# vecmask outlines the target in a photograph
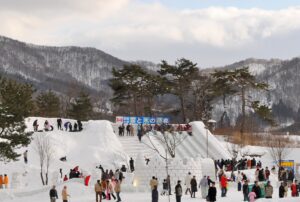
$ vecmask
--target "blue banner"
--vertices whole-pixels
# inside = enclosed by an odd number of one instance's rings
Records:
[[[141,116],[135,117],[126,116],[122,117],[123,116],[117,116],[116,119],[116,123],[131,124],[169,124],[170,122],[170,121],[169,117],[145,117]]]

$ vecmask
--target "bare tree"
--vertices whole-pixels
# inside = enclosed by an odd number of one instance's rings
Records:
[[[156,134],[152,133],[147,133],[144,135],[146,139],[147,137],[148,142],[144,141],[143,142],[144,144],[157,153],[160,157],[164,159],[166,167],[166,171],[168,177],[169,174],[169,169],[168,165],[170,157],[175,159],[176,153],[176,149],[179,145],[183,143],[183,142],[187,136],[187,134],[185,133],[171,132],[162,132],[161,134],[157,133]],[[159,147],[159,145],[163,147],[163,152]],[[168,195],[168,201],[170,202],[170,195]],[[160,143],[160,145],[156,144],[155,142]]]
[[[54,151],[51,144],[50,139],[46,134],[37,134],[34,139],[35,146],[35,150],[37,153],[39,157],[40,170],[40,174],[41,180],[43,185],[48,185],[48,176],[49,170],[53,157]],[[44,168],[46,165],[46,171],[44,174]],[[45,174],[45,178],[44,176]]]
[[[280,165],[283,159],[287,157],[287,156],[291,150],[291,142],[289,137],[288,136],[274,135],[268,135],[266,143],[267,143],[268,149],[270,154],[272,158],[277,164],[278,167],[280,167]]]

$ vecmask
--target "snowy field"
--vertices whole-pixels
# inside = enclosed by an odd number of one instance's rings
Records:
[[[35,133],[33,139],[37,135],[42,135],[49,136],[54,147],[54,158],[50,168],[50,181],[49,186],[42,186],[39,174],[39,160],[34,148],[34,141],[26,148],[19,149],[22,154],[28,148],[29,164],[25,165],[22,158],[17,162],[13,162],[6,164],[1,163],[0,167],[1,173],[7,173],[11,180],[12,175],[18,175],[18,179],[15,188],[11,187],[6,190],[0,190],[0,202],[40,202],[49,201],[49,190],[52,185],[56,183],[59,197],[63,186],[67,185],[69,194],[71,195],[70,202],[91,202],[95,201],[94,186],[95,181],[100,178],[101,173],[95,168],[101,163],[105,169],[114,169],[124,164],[129,159],[126,150],[114,132],[110,122],[106,121],[89,121],[83,123],[83,132],[69,132],[56,130],[56,119],[47,119],[55,129],[55,131]],[[122,188],[121,197],[123,202],[140,202],[151,201],[151,195],[150,191],[141,192],[129,186],[130,182],[130,176],[127,176]],[[85,175],[91,175],[92,179],[89,187],[83,185],[83,180],[73,180],[63,183],[59,177],[58,170],[62,168],[64,174],[68,174],[69,169],[73,168],[78,165]],[[242,201],[243,197],[242,193],[237,191],[237,187],[236,183],[229,183],[229,187],[227,197],[221,199],[219,185],[216,185],[218,193],[217,201],[231,202],[238,201]],[[254,153],[265,153],[261,159],[263,167],[272,167],[274,163],[266,148],[252,146],[247,148],[248,151]],[[300,201],[300,198],[291,198],[290,189],[288,195],[290,197],[278,200],[278,183],[275,176],[271,174],[270,179],[274,189],[273,199],[268,200],[264,199],[260,199],[256,201]],[[294,149],[288,154],[287,160],[295,160],[296,163],[300,162],[300,149]],[[201,198],[199,190],[196,195],[197,199],[192,199],[185,194],[182,199],[183,202],[198,201],[206,201]],[[242,172],[244,172],[253,184],[255,170],[247,170]],[[225,148],[227,143],[220,141],[217,149],[210,148],[210,152],[214,151],[219,153],[221,148]],[[32,130],[32,122],[37,118],[29,118],[25,121],[28,126],[28,130]],[[183,157],[186,153],[185,148],[190,150],[189,145],[185,145],[181,149]],[[192,139],[184,144],[194,144],[193,147],[197,147],[197,142]],[[166,202],[168,201],[166,196],[160,196],[159,201]],[[58,159],[67,155],[67,162],[62,162]],[[211,138],[210,145],[213,145],[217,138]],[[40,126],[46,119],[38,118]],[[161,191],[161,178],[159,181],[159,191]],[[175,201],[174,194],[173,194],[170,201]],[[172,184],[172,191],[174,191],[175,184]],[[74,123],[74,120],[63,120]],[[198,184],[200,179],[197,177]],[[223,152],[228,155],[227,151]],[[185,186],[182,184],[185,191]],[[204,153],[206,151],[202,148]]]

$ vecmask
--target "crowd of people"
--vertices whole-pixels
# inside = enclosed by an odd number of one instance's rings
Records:
[[[122,201],[120,195],[121,191],[121,185],[123,178],[124,180],[124,174],[122,173],[127,171],[125,170],[124,172],[124,168],[123,164],[122,167],[114,172],[111,170],[106,169],[105,171],[101,164],[95,168],[102,170],[101,171],[101,179],[97,180],[96,184],[94,186],[94,190],[95,194],[96,202],[100,202],[105,199],[107,200],[111,200],[112,198],[118,202]],[[64,175],[63,181],[67,181],[70,179],[75,178],[87,178],[80,171],[78,166],[74,167],[76,168],[70,170],[69,175],[69,179],[68,176]],[[53,186],[50,191],[49,193],[50,199],[51,202],[55,202],[58,198],[58,196],[57,191],[55,186]],[[64,186],[61,195],[63,202],[68,202],[70,196],[67,190],[67,186]],[[63,175],[62,169],[60,169],[61,179]],[[85,182],[86,186],[87,185],[89,184]]]
[[[192,126],[189,124],[137,124],[136,129],[136,133],[140,142],[143,135],[151,131],[157,131],[162,133],[167,132],[181,132],[185,131],[190,135],[192,135]],[[130,124],[126,125],[122,124],[118,126],[118,134],[120,137],[125,136],[125,132],[126,132],[126,136],[135,136],[135,130],[134,125]]]
[[[63,130],[71,132],[78,132],[83,130],[83,126],[81,121],[79,120],[78,120],[72,124],[70,121],[65,121],[63,124],[63,120],[60,118],[58,118],[57,121],[57,129],[59,130]],[[45,120],[44,125],[42,126],[44,126],[42,130],[39,130],[39,124],[37,118],[33,123],[33,128],[35,132],[49,131],[53,131],[54,127],[51,125],[50,124],[48,120]]]
[[[257,161],[255,158],[243,158],[239,160],[229,159],[227,159],[215,160],[215,166],[216,170],[220,169],[224,169],[226,171],[230,171],[235,170],[233,171],[239,170],[243,170],[252,169],[258,167],[262,167],[262,164],[260,160]]]
[[[196,178],[196,176],[192,176],[190,172],[189,171],[186,177],[185,176],[184,184],[186,188],[185,193],[185,195],[190,194],[191,198],[196,198],[196,193],[200,187],[201,191],[201,196],[202,198],[212,202],[216,201],[217,191],[215,186],[215,182],[211,180],[209,176],[205,176],[200,180],[199,185]],[[158,184],[159,186],[158,179],[154,176],[153,176],[149,183],[152,193],[152,202],[158,202]],[[168,175],[165,180],[164,178],[162,184],[163,190],[162,188],[161,196],[170,195],[172,195],[172,191],[171,180],[170,175]],[[180,202],[184,192],[180,180],[178,180],[176,185],[175,188],[175,192],[176,202]]]

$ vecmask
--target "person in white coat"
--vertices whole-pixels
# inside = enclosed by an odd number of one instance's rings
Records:
[[[204,176],[201,180],[199,184],[199,188],[201,189],[201,194],[203,199],[206,199],[208,192],[208,181],[206,176]]]
[[[187,176],[185,178],[185,182],[186,188],[185,195],[187,195],[188,191],[190,195],[191,193],[191,182],[190,184],[192,177],[190,172],[188,172]]]

